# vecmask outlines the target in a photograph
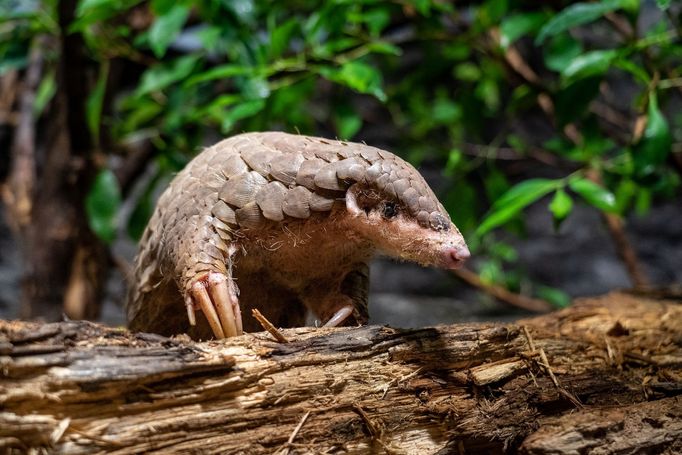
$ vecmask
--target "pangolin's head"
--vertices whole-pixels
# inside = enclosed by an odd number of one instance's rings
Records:
[[[459,268],[469,257],[470,253],[463,237],[434,193],[417,170],[408,163],[393,155],[385,154],[386,158],[375,162],[365,170],[364,177],[348,188],[346,195],[346,207],[349,213],[351,228],[368,239],[383,253],[392,257],[415,262],[423,265],[451,269]]]
[[[288,217],[303,220],[309,219],[314,212],[324,213],[338,207],[338,202],[345,197],[344,226],[373,244],[375,248],[392,257],[449,269],[459,267],[470,255],[464,239],[435,195],[418,171],[408,163],[391,153],[368,145],[273,132],[246,134],[232,138],[225,143],[238,153],[225,160],[220,156],[222,174],[229,178],[219,191],[219,201],[211,213],[228,225],[243,229],[256,229],[268,222],[280,222]]]

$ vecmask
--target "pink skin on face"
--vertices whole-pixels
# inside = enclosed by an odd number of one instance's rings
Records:
[[[456,247],[446,247],[442,254],[443,264],[443,268],[453,270],[461,268],[466,260],[470,257],[470,252],[468,248],[465,244],[463,244]]]
[[[455,225],[450,221],[447,229],[437,230],[421,226],[416,220],[408,214],[403,212],[390,219],[383,217],[380,209],[367,211],[359,208],[352,190],[347,192],[346,207],[350,216],[348,220],[349,228],[370,240],[379,252],[391,257],[408,261],[416,262],[424,266],[433,266],[450,270],[460,268],[466,260],[470,257],[470,253],[463,237]]]

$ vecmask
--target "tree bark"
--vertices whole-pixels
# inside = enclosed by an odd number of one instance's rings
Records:
[[[139,453],[143,452],[260,453],[468,453],[580,454],[584,453],[680,453],[682,443],[682,304],[668,300],[655,301],[618,292],[596,299],[584,299],[569,309],[512,324],[465,324],[410,330],[374,326],[332,329],[305,328],[282,330],[289,343],[277,343],[265,332],[219,341],[196,343],[183,336],[171,339],[149,334],[137,334],[85,322],[42,324],[0,321],[0,351],[2,366],[0,389],[0,448],[20,451],[45,448],[55,453]]]

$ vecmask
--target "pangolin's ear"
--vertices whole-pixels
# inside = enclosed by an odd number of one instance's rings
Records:
[[[357,196],[358,192],[357,184],[351,186],[346,192],[345,200],[346,202],[346,207],[349,213],[354,216],[366,216],[366,212],[359,205]]]

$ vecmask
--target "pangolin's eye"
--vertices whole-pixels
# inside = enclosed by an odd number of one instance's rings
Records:
[[[397,208],[395,203],[393,202],[387,202],[384,204],[383,211],[383,217],[389,219],[395,217],[397,214]]]

